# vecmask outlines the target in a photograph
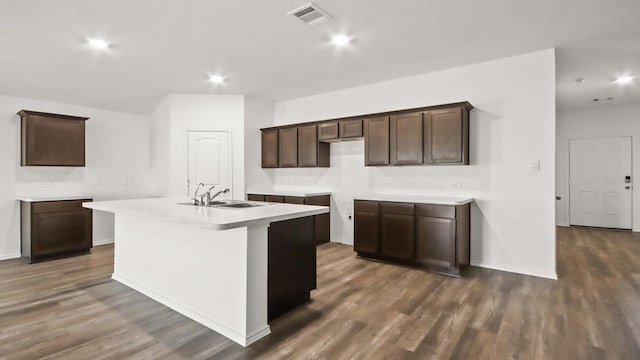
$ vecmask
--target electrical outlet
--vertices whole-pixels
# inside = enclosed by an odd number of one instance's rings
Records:
[[[451,183],[451,188],[456,189],[461,189],[462,187],[462,182],[459,180],[455,181]]]
[[[42,182],[38,183],[38,185],[40,188],[46,188],[50,187],[51,183],[49,182]]]
[[[353,212],[353,208],[350,206],[349,205],[346,209],[346,214],[348,215],[352,215]]]

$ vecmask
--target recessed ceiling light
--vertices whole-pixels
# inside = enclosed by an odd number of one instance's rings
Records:
[[[619,84],[627,84],[634,80],[635,77],[634,76],[626,75],[625,76],[621,76],[616,79],[615,82]]]
[[[343,47],[349,44],[351,44],[350,43],[352,39],[348,36],[344,34],[337,34],[332,36],[331,40],[332,44],[338,47]]]
[[[223,76],[219,75],[210,75],[209,77],[209,81],[214,84],[216,85],[220,85],[225,83],[226,79]]]
[[[90,38],[88,39],[87,40],[87,44],[92,47],[99,50],[104,50],[109,48],[110,44],[104,40],[103,39],[95,38]]]

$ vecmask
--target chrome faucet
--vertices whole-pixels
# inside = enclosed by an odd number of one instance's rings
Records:
[[[215,198],[221,194],[223,194],[228,192],[231,190],[228,188],[226,188],[217,192],[213,195],[210,194],[210,192],[215,186],[214,184],[206,193],[206,203],[203,205],[208,206],[210,206],[212,202]]]
[[[204,195],[200,196],[200,201],[198,201],[197,194],[200,187],[204,187],[205,186],[203,183],[199,183],[196,188],[192,199],[194,205],[203,205],[203,201]]]

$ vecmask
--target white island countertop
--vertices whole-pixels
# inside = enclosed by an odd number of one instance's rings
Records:
[[[17,200],[27,202],[40,202],[55,201],[76,200],[91,199],[94,197],[91,195],[69,195],[67,196],[20,196],[16,197]]]
[[[224,208],[183,205],[177,203],[189,201],[182,198],[154,198],[152,199],[144,199],[105,201],[92,202],[83,204],[84,207],[108,212],[152,217],[170,221],[175,221],[218,230],[223,230],[249,226],[321,214],[329,212],[329,207],[291,204],[250,202],[267,205],[247,208]]]
[[[474,198],[470,197],[456,196],[437,196],[423,195],[401,194],[359,194],[353,196],[354,200],[363,200],[380,201],[399,202],[416,203],[440,205],[448,205],[452,206],[463,205],[474,202]]]

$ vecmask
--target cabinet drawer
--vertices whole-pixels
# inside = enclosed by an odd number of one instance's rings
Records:
[[[267,202],[271,202],[284,203],[284,196],[269,195],[265,195],[265,201]]]
[[[375,201],[356,200],[355,202],[354,200],[354,211],[369,212],[379,213],[379,202]]]
[[[424,217],[434,217],[455,219],[456,215],[456,211],[455,206],[438,205],[422,204],[416,204],[416,215]]]
[[[381,202],[381,206],[383,214],[411,215],[414,215],[414,204],[410,203]]]
[[[308,197],[304,199],[304,204],[308,205],[325,206],[330,206],[330,196],[328,195],[324,195],[320,196],[316,196]]]
[[[91,202],[91,199],[87,199],[85,200],[76,200],[60,201],[42,202],[38,202],[32,203],[32,212],[35,214],[43,213],[60,212],[73,211],[82,210],[82,202]]]
[[[250,201],[265,201],[265,196],[260,194],[247,194],[247,200]]]
[[[304,199],[303,197],[291,196],[286,196],[284,197],[284,201],[285,203],[294,204],[304,204]]]

